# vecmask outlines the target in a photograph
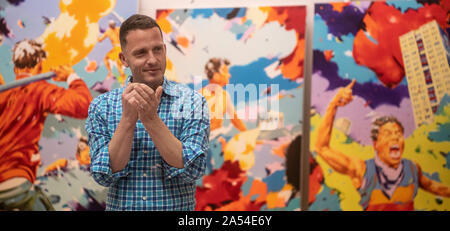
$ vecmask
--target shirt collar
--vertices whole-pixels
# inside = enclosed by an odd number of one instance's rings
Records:
[[[162,84],[163,89],[163,92],[168,95],[173,96],[179,96],[179,91],[175,88],[174,84],[167,80],[168,79],[164,76],[163,85]],[[125,89],[130,82],[131,84],[132,77],[130,74],[125,82],[125,87],[124,85]]]

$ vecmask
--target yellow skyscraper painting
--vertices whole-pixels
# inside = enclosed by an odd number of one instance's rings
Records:
[[[433,116],[439,106],[440,100],[445,94],[450,95],[450,70],[448,57],[450,52],[447,38],[441,31],[435,20],[425,24],[416,30],[411,31],[399,37],[402,54],[408,85],[409,92],[414,113],[415,124],[417,128],[424,123],[430,124],[433,120]]]

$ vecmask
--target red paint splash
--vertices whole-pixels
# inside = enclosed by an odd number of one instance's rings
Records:
[[[315,160],[310,155],[310,161],[309,159],[310,165],[309,186],[309,193],[308,203],[311,204],[316,200],[316,196],[319,192],[322,186],[324,179],[324,177],[322,169]]]
[[[201,187],[197,187],[196,192],[196,210],[204,211],[205,210],[215,210],[228,204],[234,201],[239,200],[239,196],[241,192],[241,187],[247,178],[245,171],[240,169],[238,161],[225,161],[220,169],[214,170],[210,175],[203,177],[203,182]]]
[[[270,7],[268,12],[268,16],[265,23],[276,21],[285,26],[286,30],[295,30],[297,37],[297,43],[295,48],[293,52],[289,55],[281,60],[281,70],[284,77],[293,80],[301,79],[303,76],[303,70],[305,51],[305,42],[304,37],[305,33],[306,7]]]
[[[394,88],[402,81],[405,74],[399,40],[400,36],[412,30],[415,30],[424,24],[433,20],[437,21],[441,28],[445,28],[447,24],[446,19],[450,4],[446,1],[440,5],[434,4],[426,4],[422,7],[416,10],[409,9],[404,13],[392,6],[390,6],[383,2],[374,2],[368,10],[363,20],[367,32],[372,39],[362,30],[358,31],[355,37],[353,47],[353,53],[356,63],[366,66],[375,72],[379,80],[387,87]]]

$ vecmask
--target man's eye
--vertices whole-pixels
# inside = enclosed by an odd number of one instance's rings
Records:
[[[140,53],[136,53],[135,56],[137,57],[141,57],[145,55],[145,53],[143,52],[138,52]]]

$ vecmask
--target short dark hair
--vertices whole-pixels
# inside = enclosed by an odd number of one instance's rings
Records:
[[[205,65],[205,72],[208,78],[208,79],[212,79],[215,73],[219,72],[219,70],[222,64],[229,65],[230,63],[231,62],[227,59],[223,58],[212,58],[208,60],[208,61]]]
[[[161,37],[163,37],[161,28],[160,27],[154,19],[148,16],[139,14],[134,14],[125,20],[120,27],[119,38],[120,38],[120,42],[122,49],[127,45],[126,37],[129,31],[140,29],[142,30],[146,29],[150,29],[156,27],[158,28],[161,34]]]
[[[402,133],[404,133],[404,128],[400,121],[395,117],[393,116],[384,116],[378,118],[373,122],[373,126],[371,132],[371,137],[373,141],[376,141],[378,137],[379,129],[385,124],[390,122],[395,123],[401,128]]]

